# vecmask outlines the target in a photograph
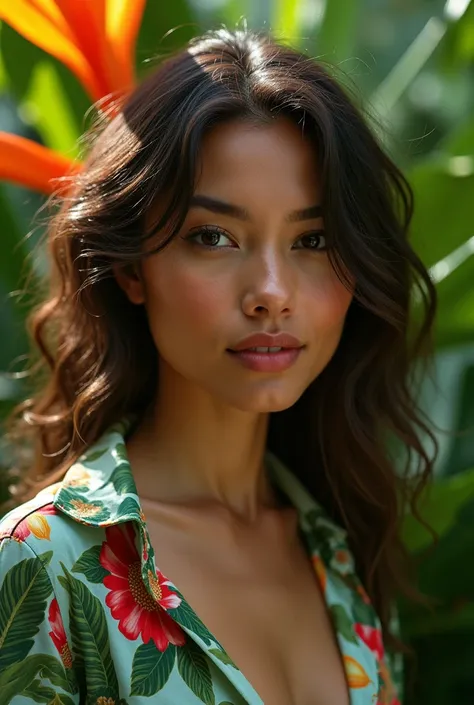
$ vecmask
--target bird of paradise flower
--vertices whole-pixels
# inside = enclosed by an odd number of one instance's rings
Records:
[[[94,103],[110,95],[115,97],[125,94],[134,87],[136,81],[134,67],[135,44],[141,22],[146,0],[14,0],[0,0],[0,18],[28,40],[59,60],[72,71],[82,84]],[[79,168],[81,164],[55,151],[26,138],[0,131],[0,178],[17,183],[48,195],[54,191],[57,179]]]

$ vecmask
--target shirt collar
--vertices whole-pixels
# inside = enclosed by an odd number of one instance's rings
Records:
[[[102,436],[68,470],[53,500],[55,508],[82,524],[99,527],[106,527],[132,520],[137,521],[143,532],[145,520],[126,450],[125,436],[137,419],[137,415],[128,415],[108,428]],[[270,479],[289,499],[298,512],[299,524],[312,550],[317,550],[325,554],[325,560],[341,573],[346,574],[354,570],[353,560],[347,545],[347,532],[332,520],[323,508],[307,490],[295,474],[272,453],[267,450],[266,461]]]

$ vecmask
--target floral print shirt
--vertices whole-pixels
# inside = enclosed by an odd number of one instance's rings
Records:
[[[2,705],[32,703],[107,705],[178,705],[262,705],[259,695],[186,600],[155,564],[155,547],[151,546],[146,523],[126,453],[125,438],[131,422],[129,416],[111,427],[66,473],[63,480],[39,492],[35,498],[10,511],[0,523],[0,700]],[[266,459],[270,478],[298,510],[300,530],[331,616],[347,680],[351,705],[398,705],[394,662],[385,655],[379,620],[356,573],[345,530],[334,524],[291,471],[269,452]]]

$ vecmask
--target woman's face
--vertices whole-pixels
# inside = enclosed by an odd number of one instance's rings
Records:
[[[140,279],[118,279],[132,302],[145,304],[152,335],[159,353],[160,375],[173,375],[181,385],[176,388],[209,395],[217,402],[243,410],[258,412],[278,411],[290,407],[327,365],[338,345],[352,295],[339,280],[330,263],[324,247],[324,223],[316,207],[320,205],[320,187],[314,149],[302,136],[301,132],[291,121],[281,118],[269,126],[255,126],[241,122],[225,123],[214,128],[203,140],[195,197],[182,228],[170,245],[161,252],[143,260]],[[276,334],[281,332],[294,336],[298,347],[280,352],[235,352],[236,347],[246,346],[245,338],[256,333]],[[251,341],[251,347],[265,345]]]

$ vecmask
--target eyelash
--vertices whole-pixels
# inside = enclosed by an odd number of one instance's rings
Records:
[[[205,226],[193,231],[183,239],[190,241],[195,246],[210,251],[214,251],[225,248],[205,244],[197,242],[196,239],[199,235],[206,234],[216,234],[230,239],[225,230],[217,226]],[[316,236],[324,238],[324,230],[316,230],[303,234],[299,239],[316,235]],[[296,248],[299,249],[307,249],[308,251],[319,252],[328,250],[326,242],[323,247],[313,248]]]

